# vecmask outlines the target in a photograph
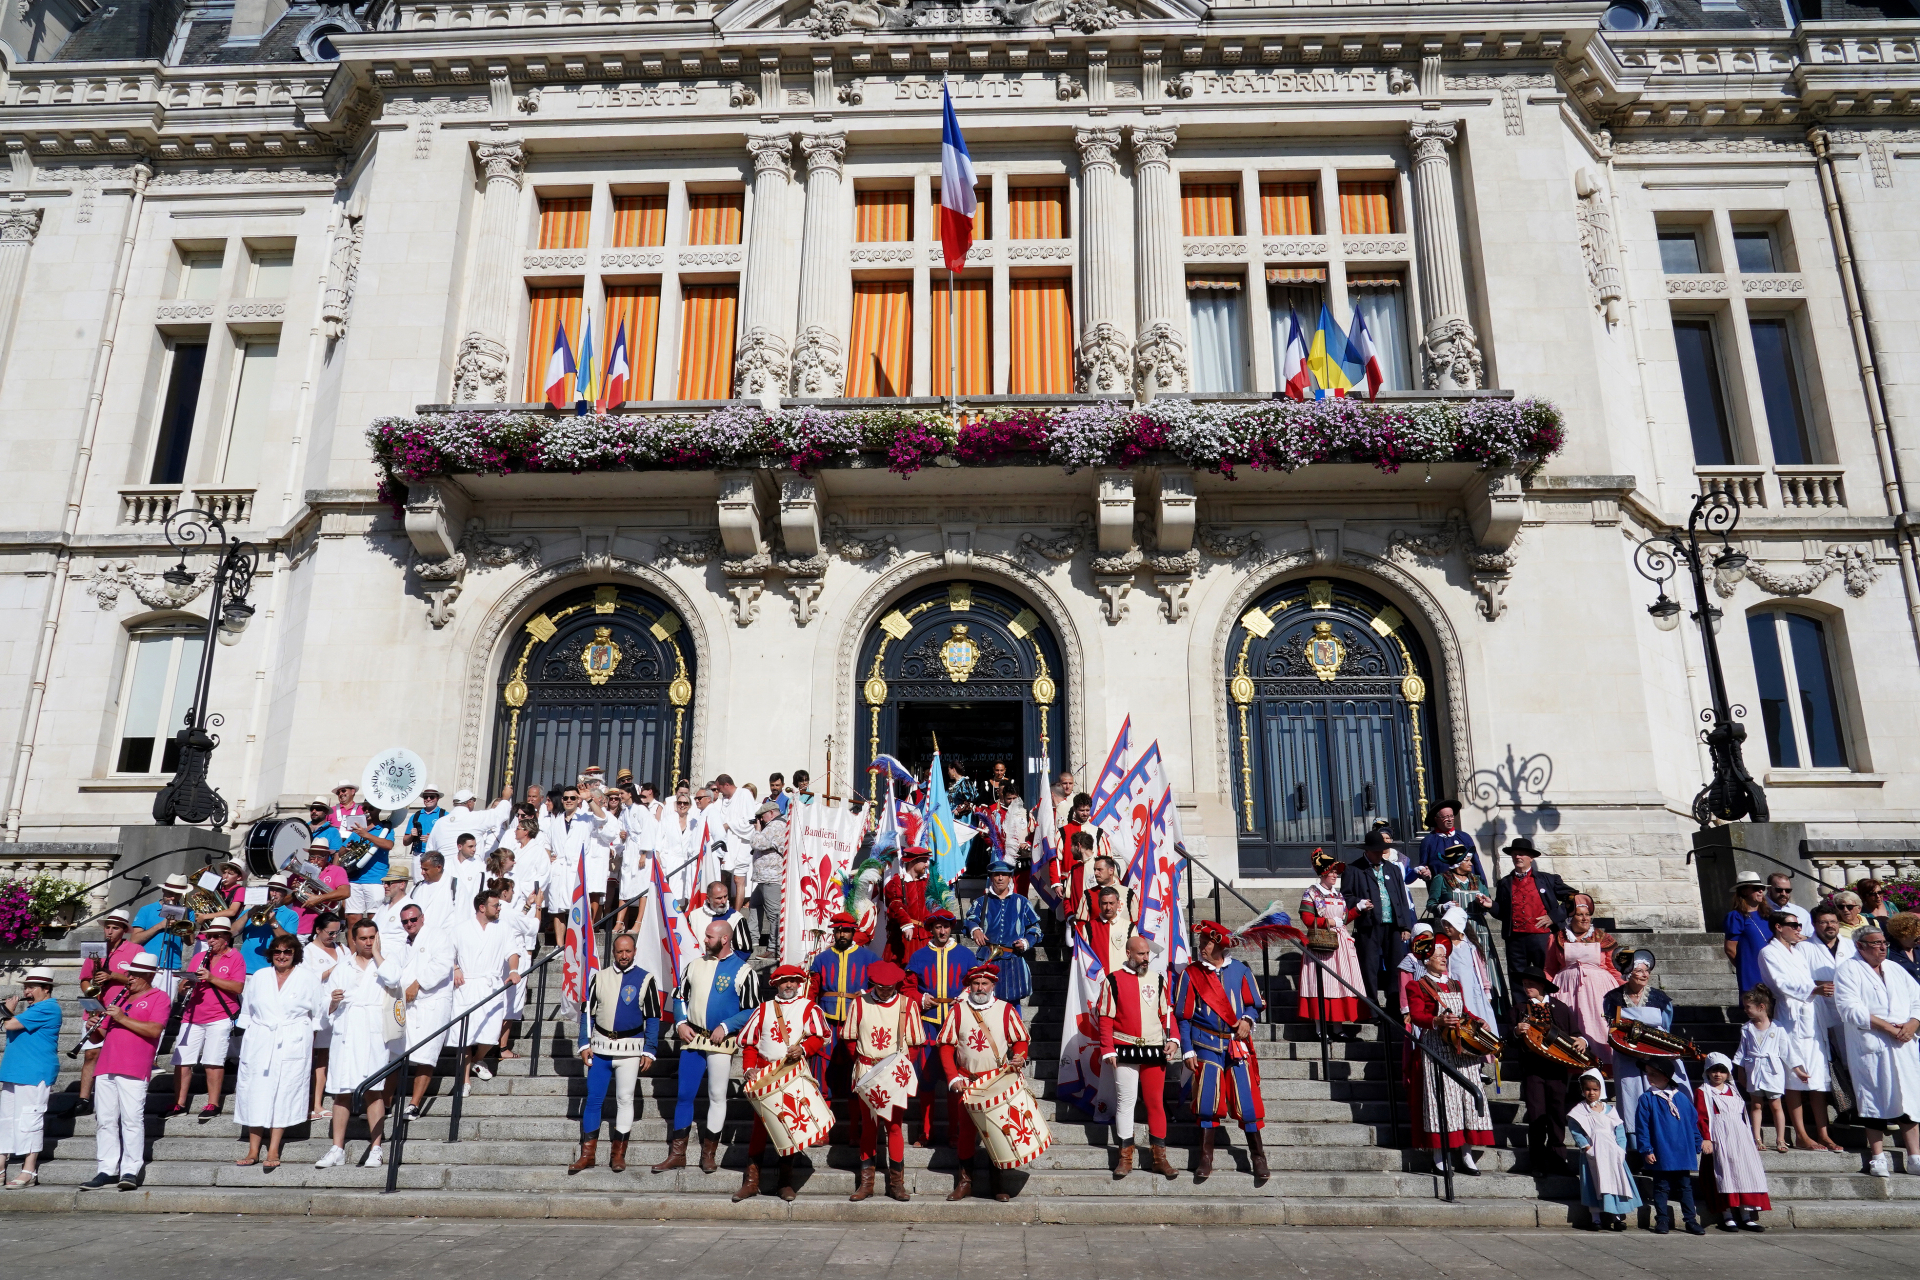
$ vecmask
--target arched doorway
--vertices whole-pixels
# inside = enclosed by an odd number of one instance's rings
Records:
[[[1231,628],[1226,657],[1232,759],[1241,872],[1248,875],[1311,875],[1311,852],[1318,847],[1351,861],[1376,819],[1387,819],[1398,842],[1416,833],[1438,779],[1429,773],[1435,737],[1431,672],[1424,647],[1401,613],[1377,595],[1345,580],[1315,579],[1291,581],[1267,591]]]
[[[1029,803],[1042,792],[1050,775],[1065,767],[1064,675],[1057,638],[1036,611],[1010,592],[978,582],[955,581],[926,586],[908,594],[876,621],[862,643],[859,660],[857,770],[856,789],[865,791],[865,770],[876,754],[892,754],[921,774],[930,759],[936,737],[945,763],[960,763],[969,776],[983,778],[1001,760]]]
[[[652,595],[628,584],[605,584],[568,591],[530,618],[507,650],[500,673],[492,779],[493,795],[504,785],[571,783],[586,765],[599,765],[611,781],[622,767],[632,769],[635,779],[671,789],[686,768],[689,712],[695,689],[694,657],[678,613]]]

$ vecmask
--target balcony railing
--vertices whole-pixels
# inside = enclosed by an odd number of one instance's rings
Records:
[[[1781,507],[1787,511],[1808,510],[1843,509],[1847,506],[1843,484],[1843,469],[1832,466],[1812,465],[1782,466],[1775,467],[1781,495]]]
[[[119,524],[124,527],[157,529],[165,525],[176,511],[197,506],[212,513],[225,524],[236,527],[252,525],[255,489],[251,487],[216,487],[189,489],[179,485],[126,486],[120,490]]]
[[[1766,508],[1766,468],[1762,466],[1721,466],[1713,468],[1695,468],[1700,493],[1707,495],[1725,495],[1739,507]]]

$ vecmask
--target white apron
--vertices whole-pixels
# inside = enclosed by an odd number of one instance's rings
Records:
[[[314,972],[296,965],[282,986],[273,968],[258,970],[247,979],[241,998],[242,1037],[235,1090],[235,1122],[244,1127],[282,1128],[303,1123],[309,1116],[314,1028],[323,1013],[325,1000]]]
[[[1592,1187],[1601,1195],[1631,1200],[1635,1195],[1635,1183],[1626,1163],[1626,1153],[1616,1139],[1614,1132],[1619,1116],[1603,1102],[1598,1112],[1583,1101],[1574,1106],[1566,1118],[1587,1138],[1589,1145],[1585,1153]]]
[[[1708,1137],[1713,1144],[1712,1159],[1716,1189],[1723,1196],[1767,1193],[1768,1185],[1760,1155],[1754,1145],[1744,1099],[1729,1084],[1722,1092],[1709,1085],[1700,1089],[1708,1110]]]

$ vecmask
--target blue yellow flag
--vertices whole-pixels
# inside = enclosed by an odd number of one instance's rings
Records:
[[[1309,342],[1307,365],[1314,381],[1315,398],[1346,395],[1354,384],[1342,364],[1349,340],[1334,320],[1328,307],[1323,303],[1315,330]]]
[[[925,824],[923,830],[927,845],[934,854],[935,868],[943,879],[950,881],[960,874],[971,838],[971,832],[962,843],[948,793],[939,753],[936,748],[931,764],[926,800],[922,810]]]

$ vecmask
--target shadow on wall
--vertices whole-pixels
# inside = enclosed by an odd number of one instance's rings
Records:
[[[1474,832],[1482,852],[1496,852],[1517,835],[1537,840],[1540,833],[1556,831],[1560,823],[1560,811],[1544,798],[1553,773],[1553,759],[1544,752],[1518,757],[1509,743],[1504,761],[1495,767],[1476,770],[1468,780],[1467,804],[1489,815]]]

